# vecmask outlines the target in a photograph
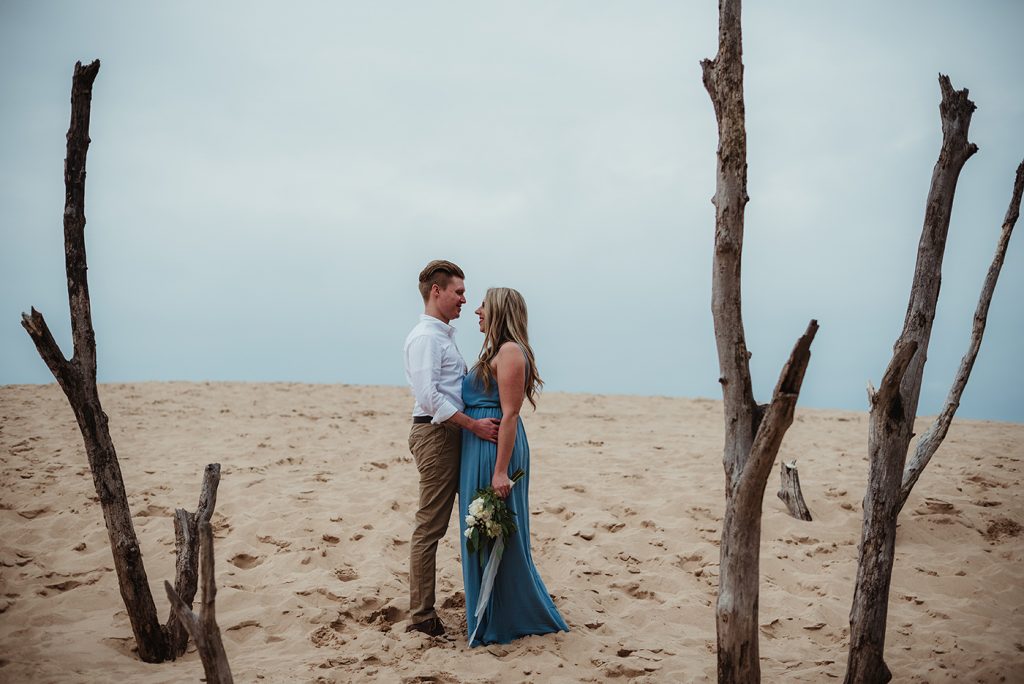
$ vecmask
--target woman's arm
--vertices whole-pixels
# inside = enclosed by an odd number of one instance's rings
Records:
[[[497,457],[494,474],[492,478],[492,486],[502,498],[506,498],[512,486],[508,476],[508,468],[515,442],[520,412],[525,396],[525,375],[526,363],[524,354],[515,342],[506,342],[500,349],[495,360],[500,403],[502,411],[502,418],[498,429],[497,448]]]

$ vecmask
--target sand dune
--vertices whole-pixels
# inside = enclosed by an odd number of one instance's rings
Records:
[[[722,509],[721,404],[710,400],[545,394],[537,412],[524,415],[533,453],[531,512],[535,560],[572,632],[524,639],[507,646],[467,650],[465,636],[446,642],[404,633],[408,544],[415,501],[416,471],[407,450],[409,396],[404,388],[281,384],[146,383],[101,386],[159,612],[168,612],[161,581],[173,578],[173,528],[170,515],[175,507],[195,508],[204,463],[223,463],[215,528],[219,620],[237,682],[707,681],[715,678],[714,606]],[[145,683],[199,681],[203,670],[193,649],[177,662],[151,666],[137,661],[80,435],[60,388],[53,385],[0,387],[0,682],[124,681]],[[915,489],[901,520],[886,655],[898,682],[1024,682],[1022,499],[1019,495],[1024,447],[1023,425],[958,421]],[[842,676],[866,471],[866,414],[800,409],[780,457],[797,459],[813,523],[791,520],[775,496],[776,474],[766,494],[762,543],[761,652],[766,682],[821,682]],[[439,549],[439,610],[448,625],[464,624],[456,531],[451,531]]]

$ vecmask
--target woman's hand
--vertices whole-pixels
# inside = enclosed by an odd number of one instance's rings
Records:
[[[507,471],[502,470],[495,473],[492,478],[491,485],[499,497],[503,499],[506,499],[511,489],[512,483],[508,476]]]

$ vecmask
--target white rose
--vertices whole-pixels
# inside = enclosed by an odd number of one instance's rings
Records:
[[[492,509],[483,509],[476,517],[480,518],[485,521],[490,521],[492,514]]]
[[[476,518],[472,514],[465,516],[465,523],[468,527],[472,527],[476,525]]]
[[[468,508],[469,513],[476,517],[480,517],[483,507],[483,503],[480,499],[476,499],[472,501]]]
[[[465,531],[464,535],[466,538],[470,538],[472,534],[473,530],[473,528],[467,528]]]

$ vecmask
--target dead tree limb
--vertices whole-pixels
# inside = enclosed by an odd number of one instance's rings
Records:
[[[782,372],[770,404],[760,407],[754,400],[741,311],[741,261],[745,206],[748,201],[740,0],[719,1],[719,50],[714,60],[702,60],[703,80],[714,107],[719,131],[715,192],[716,221],[712,292],[712,309],[725,411],[725,441],[723,455],[726,485],[726,504],[720,552],[720,577],[716,616],[718,647],[718,678],[720,682],[756,682],[760,679],[758,637],[759,553],[763,495],[777,451],[793,417],[795,405],[810,356],[809,348],[818,326],[812,319],[804,335],[798,340]]]
[[[1002,227],[995,254],[984,281],[973,321],[971,337],[968,350],[961,362],[940,414],[918,440],[914,454],[904,469],[900,498],[900,509],[904,506],[909,495],[928,463],[945,438],[968,381],[981,345],[991,301],[1004,260],[1011,235],[1019,216],[1024,184],[1024,161],[1017,168],[1010,203]]]
[[[91,319],[85,239],[85,187],[92,88],[101,63],[97,60],[86,66],[76,62],[72,85],[71,113],[64,173],[66,193],[64,215],[65,258],[74,354],[70,360],[65,358],[40,312],[32,308],[31,313],[22,315],[22,324],[67,397],[82,433],[90,468],[107,529],[120,591],[130,622],[140,658],[146,662],[160,662],[184,653],[187,637],[174,618],[164,628],[160,625],[129,508],[122,475],[105,414],[98,395],[95,335]],[[197,523],[210,520],[214,509],[220,473],[219,463],[207,466],[197,511],[193,515],[179,508],[175,517],[177,554],[176,586],[189,603],[195,594],[198,537],[196,531]]]
[[[210,522],[215,506],[220,476],[220,464],[210,464],[206,466],[198,507],[193,514],[181,508],[176,509],[174,518],[176,561],[175,583],[174,588],[176,594],[183,603],[191,609],[197,589],[199,562],[199,528],[202,524]],[[172,605],[166,625],[166,634],[168,657],[174,659],[184,654],[187,647],[188,633],[178,619],[176,611]]]
[[[892,676],[883,659],[888,601],[895,547],[897,517],[902,504],[901,489],[904,467],[917,410],[928,346],[938,300],[942,264],[957,180],[964,164],[978,149],[967,139],[974,103],[969,99],[967,90],[955,91],[947,76],[939,75],[942,96],[940,110],[943,138],[939,155],[933,171],[908,307],[903,329],[894,347],[894,355],[878,392],[872,397],[869,422],[869,480],[863,504],[864,514],[857,576],[850,618],[850,643],[846,684],[888,682]]]
[[[214,574],[214,562],[212,528],[209,522],[204,521],[199,524],[200,546],[200,579],[202,592],[200,613],[197,617],[166,580],[164,586],[173,611],[196,645],[205,672],[205,681],[209,684],[233,684],[233,679],[216,619],[215,603],[216,589]]]
[[[83,436],[90,467],[109,536],[120,591],[126,607],[141,659],[147,662],[161,662],[164,658],[164,640],[142,560],[141,551],[131,518],[121,472],[97,390],[95,342],[88,289],[84,230],[86,222],[84,212],[86,160],[88,150],[92,87],[100,66],[98,59],[87,66],[76,63],[72,86],[71,121],[67,137],[67,154],[64,173],[66,192],[64,216],[65,255],[74,352],[71,361],[64,358],[41,313],[32,308],[30,316],[23,314],[22,324],[67,396]]]
[[[787,463],[783,461],[780,465],[780,488],[777,495],[785,504],[790,515],[798,520],[811,521],[812,517],[803,497],[797,468],[796,461]]]

